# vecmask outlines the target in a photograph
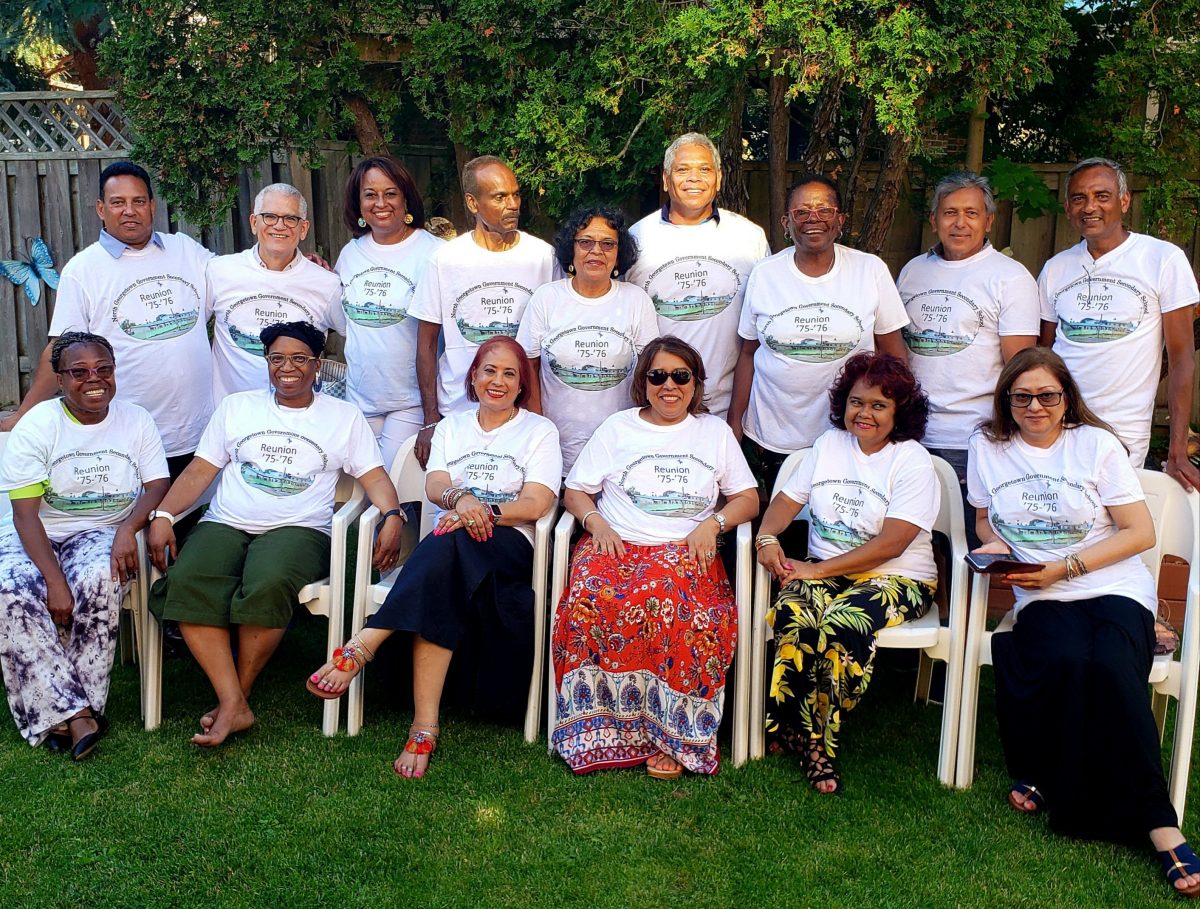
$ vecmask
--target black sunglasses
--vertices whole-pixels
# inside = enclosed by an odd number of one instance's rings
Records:
[[[690,383],[692,379],[692,375],[691,371],[685,368],[679,368],[669,371],[662,369],[651,369],[646,374],[646,379],[649,384],[656,386],[660,386],[664,385],[669,377],[676,385],[686,385]]]

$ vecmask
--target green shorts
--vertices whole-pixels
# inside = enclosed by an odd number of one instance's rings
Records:
[[[212,626],[247,625],[282,629],[289,624],[302,587],[329,575],[331,540],[325,533],[306,527],[281,527],[256,536],[218,522],[202,521],[192,530],[169,572],[152,586],[148,608],[161,619]]]

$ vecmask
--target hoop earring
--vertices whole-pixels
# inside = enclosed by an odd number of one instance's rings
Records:
[[[358,227],[363,228],[367,228],[367,223],[364,218],[360,217],[357,220]]]
[[[572,263],[567,266],[567,273],[574,275],[576,270],[573,263]]]
[[[411,213],[406,213],[404,220],[405,225],[411,225],[414,219]]]

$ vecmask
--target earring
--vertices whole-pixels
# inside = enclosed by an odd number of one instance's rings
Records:
[[[413,222],[413,217],[411,213],[406,213],[404,220],[405,225],[411,225]]]
[[[317,392],[321,391],[322,385],[322,380],[318,377],[313,384],[313,391]]]
[[[612,272],[611,277],[615,279],[619,276],[619,270],[615,267]]]
[[[575,267],[572,263],[567,266],[567,272],[570,274],[575,274]]]
[[[360,217],[357,220],[357,225],[361,228],[367,228],[367,223],[364,218]]]

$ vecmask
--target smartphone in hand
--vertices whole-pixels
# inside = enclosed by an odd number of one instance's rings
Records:
[[[994,574],[1014,574],[1034,572],[1043,568],[1045,564],[1027,562],[1016,559],[1009,554],[983,553],[970,553],[965,557],[969,566],[976,572]]]

